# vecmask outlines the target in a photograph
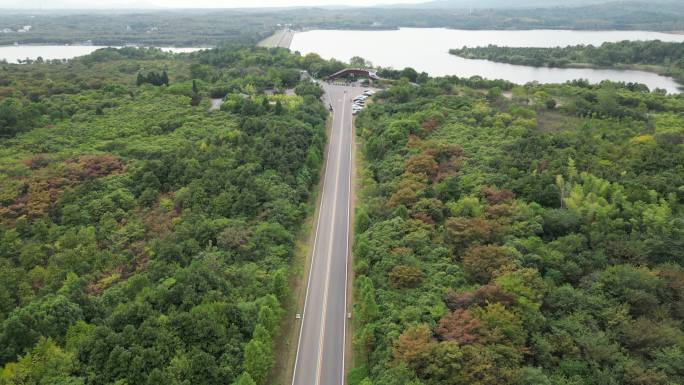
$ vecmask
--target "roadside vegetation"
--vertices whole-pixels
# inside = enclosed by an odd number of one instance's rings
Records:
[[[308,212],[311,192],[318,178],[325,144],[326,109],[319,100],[321,89],[308,81],[300,82],[300,69],[324,69],[332,64],[314,56],[303,57],[278,49],[215,49],[189,55],[171,55],[154,49],[104,49],[72,61],[0,66],[0,107],[0,277],[0,384],[268,384],[268,374],[275,361],[273,339],[277,332],[288,285],[298,232]],[[221,111],[209,111],[207,96],[227,97]],[[280,93],[293,87],[295,95]]]
[[[0,21],[36,25],[19,40],[24,43],[71,43],[91,39],[95,44],[218,45],[222,47],[179,56],[156,49],[108,48],[78,59],[0,65],[0,385],[38,384],[271,385],[277,342],[291,280],[300,275],[297,236],[305,225],[323,159],[327,110],[320,100],[322,89],[302,76],[302,69],[322,77],[345,67],[344,63],[280,49],[244,48],[271,34],[276,25],[340,28],[450,27],[463,28],[566,28],[682,29],[681,4],[664,5],[645,18],[645,3],[537,11],[533,19],[527,10],[476,10],[471,13],[404,9],[330,10],[190,12],[101,15],[37,15],[29,21],[4,13]],[[355,227],[353,337],[356,367],[349,372],[349,385],[580,385],[668,385],[684,383],[684,98],[634,84],[572,82],[561,85],[515,85],[481,78],[433,78],[413,70],[377,69],[387,87],[355,118],[362,166]],[[650,42],[558,49],[556,59],[600,65],[648,65],[681,71],[681,46]],[[219,111],[210,111],[209,97],[222,99]],[[14,42],[17,35],[2,35],[0,43]],[[353,58],[352,65],[368,66],[362,58]],[[534,57],[534,50],[514,53]]]
[[[419,87],[400,82],[374,97],[374,102],[355,119],[364,162],[363,181],[356,218],[355,259],[354,349],[357,366],[349,372],[349,385],[479,385],[502,384],[546,385],[595,384],[664,385],[684,383],[684,289],[684,178],[684,98],[649,91],[640,86],[613,83],[515,86],[502,82],[450,77],[424,80]]]
[[[684,43],[661,42],[662,41],[625,41],[614,43],[604,43],[600,46],[584,45],[550,48],[535,48],[501,47],[494,45],[482,47],[454,49],[450,50],[451,54],[470,59],[482,59],[519,65],[557,67],[590,67],[613,68],[629,68],[650,71],[674,77],[681,83],[684,83]]]

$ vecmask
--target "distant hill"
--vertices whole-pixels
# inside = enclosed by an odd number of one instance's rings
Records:
[[[48,0],[34,0],[12,1],[4,1],[0,0],[0,9],[23,9],[38,10],[45,9],[74,10],[93,10],[116,9],[155,9],[160,8],[150,1],[144,0],[111,0],[95,1],[73,0],[62,0],[57,2]]]
[[[476,9],[489,8],[538,8],[561,7],[579,7],[602,4],[612,2],[609,0],[436,0],[418,5],[420,8],[472,8]]]

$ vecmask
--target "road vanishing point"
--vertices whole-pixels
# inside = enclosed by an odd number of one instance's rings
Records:
[[[350,247],[350,241],[352,169],[352,120],[351,98],[363,92],[362,88],[324,84],[326,99],[333,107],[332,127],[327,152],[322,193],[315,231],[315,235],[305,301],[302,317],[294,369],[292,385],[343,385],[345,381],[345,356],[347,313],[347,289]]]

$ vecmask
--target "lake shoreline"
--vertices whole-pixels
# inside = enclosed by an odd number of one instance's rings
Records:
[[[684,89],[684,78],[680,78],[663,66],[654,65],[632,64],[619,64],[608,66],[603,66],[590,63],[572,62],[562,65],[553,66],[549,65],[534,65],[514,63],[515,62],[501,60],[485,59],[473,56],[454,54],[456,53],[450,53],[451,55],[470,60],[482,60],[497,63],[537,68],[560,69],[586,69],[607,70],[630,71],[636,71],[653,73],[657,75],[674,79],[679,83],[680,89]]]
[[[27,59],[36,61],[39,56],[44,60],[69,60],[74,58],[88,55],[100,49],[107,48],[126,48],[126,46],[77,45],[45,45],[41,44],[31,45],[18,45],[0,46],[0,61],[4,60],[9,64],[19,64]],[[190,53],[211,48],[203,47],[182,47],[128,46],[134,48],[160,48],[163,52],[174,53]]]
[[[488,29],[476,28],[468,28],[468,26],[454,27],[442,26],[420,27],[406,26],[384,27],[376,27],[358,28],[360,27],[344,28],[337,27],[331,28],[327,28],[318,26],[313,28],[304,28],[294,31],[295,34],[319,30],[326,31],[360,31],[371,32],[394,31],[405,29],[442,29],[460,31],[497,31],[508,32],[513,31],[517,32],[532,31],[561,31],[584,32],[645,32],[660,33],[672,35],[684,35],[684,30],[651,30],[629,29],[577,29],[565,28],[561,29],[547,28],[524,28],[526,29],[516,28]]]
[[[296,34],[318,30],[327,31],[360,31],[371,32],[394,31],[405,29],[445,29],[455,31],[514,31],[518,32],[523,31],[562,31],[585,32],[625,32],[642,31],[635,29],[542,29],[538,28],[524,29],[514,28],[493,30],[489,29],[468,28],[467,26],[459,27],[404,27],[400,26],[388,27],[374,27],[370,26],[366,28],[326,28],[322,27],[306,28],[288,31],[290,34],[286,44],[277,45],[277,47],[289,49]],[[151,48],[151,47],[164,49],[177,48],[186,48],[209,49],[214,47],[185,45],[186,46],[155,46],[140,44],[142,45],[101,45],[93,44],[89,45],[78,42],[65,43],[56,41],[47,41],[40,43],[0,44],[0,48],[7,47],[17,47],[58,46],[86,46],[109,47],[121,48],[126,47]],[[658,30],[644,30],[644,32],[650,32],[681,36],[684,35],[684,30],[680,31]],[[269,44],[268,40],[284,31],[277,31],[272,35],[265,38],[255,45],[268,48],[276,47]]]
[[[75,43],[71,44],[47,43],[28,43],[26,44],[0,44],[0,48],[15,47],[86,47],[120,48],[148,48],[171,49],[210,49],[215,47],[199,46],[166,46],[144,45],[109,45],[87,44],[79,44]]]
[[[509,47],[529,47],[548,48],[584,44],[600,45],[605,42],[617,42],[625,40],[659,40],[667,42],[684,42],[684,35],[645,31],[608,31],[596,32],[572,30],[520,30],[503,32],[499,30],[459,30],[440,28],[404,28],[397,30],[385,31],[333,30],[314,30],[296,33],[290,49],[304,54],[315,53],[326,59],[334,58],[346,62],[356,55],[379,67],[401,69],[408,67],[415,69],[418,73],[425,72],[432,76],[451,76],[466,77],[478,76],[488,79],[499,79],[518,84],[524,84],[532,82],[561,84],[573,80],[584,79],[593,84],[597,84],[604,80],[626,83],[643,83],[650,89],[662,88],[671,93],[680,93],[681,83],[664,72],[645,71],[641,68],[596,68],[580,67],[576,68],[538,67],[481,60],[466,59],[450,54],[449,50],[459,46],[476,47],[494,45]]]

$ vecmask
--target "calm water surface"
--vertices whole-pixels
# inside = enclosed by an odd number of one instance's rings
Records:
[[[60,45],[21,45],[17,46],[0,46],[0,60],[4,59],[11,63],[15,63],[19,60],[23,60],[27,58],[35,59],[39,56],[46,60],[57,59],[68,59],[89,54],[100,48],[106,48],[102,46],[80,45],[72,45],[68,46]],[[179,48],[165,47],[161,50],[177,53],[194,52],[203,48]]]
[[[613,42],[625,40],[658,40],[674,42],[684,41],[684,35],[639,31],[580,31],[558,30],[496,31],[486,30],[474,31],[433,28],[403,28],[398,30],[378,31],[314,30],[295,34],[290,49],[303,53],[317,53],[325,58],[335,58],[346,61],[355,56],[360,56],[379,66],[397,68],[412,67],[419,71],[425,71],[434,76],[453,75],[468,77],[476,75],[492,79],[503,79],[520,84],[535,81],[542,83],[561,83],[575,79],[586,79],[593,83],[607,80],[644,83],[652,89],[661,88],[671,92],[678,92],[678,85],[674,79],[642,71],[595,69],[541,68],[461,58],[447,53],[452,48],[484,46],[491,44],[514,47],[550,47],[583,44],[599,45],[605,42]]]

